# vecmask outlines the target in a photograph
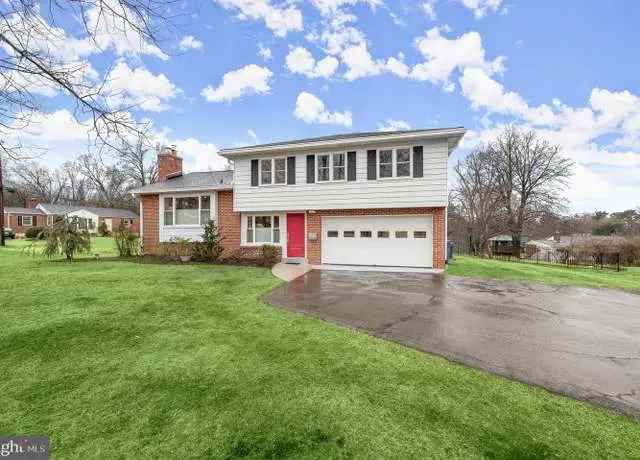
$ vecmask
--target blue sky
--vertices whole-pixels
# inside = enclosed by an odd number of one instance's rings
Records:
[[[465,126],[469,132],[462,147],[452,156],[450,167],[479,142],[488,141],[508,122],[537,130],[577,163],[569,192],[572,211],[617,210],[640,206],[640,30],[640,2],[628,0],[608,3],[576,1],[434,0],[322,0],[300,1],[252,0],[204,0],[173,5],[178,27],[167,32],[159,50],[149,44],[137,48],[114,40],[83,56],[101,77],[109,74],[114,90],[114,103],[138,103],[131,116],[151,119],[162,141],[177,144],[190,170],[222,167],[224,161],[216,154],[217,148],[346,132],[390,129]],[[72,108],[64,96],[47,94],[42,99],[43,125],[32,134],[52,149],[43,159],[52,166],[83,152],[81,132],[67,113]],[[64,25],[67,35],[82,39],[76,23],[69,21]]]

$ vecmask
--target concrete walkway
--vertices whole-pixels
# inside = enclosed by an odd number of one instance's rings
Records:
[[[272,268],[272,274],[277,277],[285,281],[289,282],[303,275],[312,270],[311,266],[305,263],[295,264],[289,264],[284,262],[280,262]]]
[[[640,295],[614,290],[565,287],[502,281],[479,280],[443,275],[396,273],[369,273],[322,271],[314,270],[275,290],[264,299],[275,306],[312,315],[476,367],[504,376],[545,387],[552,391],[621,411],[640,418]]]

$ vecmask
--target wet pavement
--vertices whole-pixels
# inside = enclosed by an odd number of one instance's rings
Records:
[[[277,288],[265,297],[265,301],[275,306],[316,316],[328,321],[348,326],[465,364],[528,383],[544,386],[549,390],[627,413],[640,419],[640,295],[614,290],[554,286],[516,282],[479,280],[443,275],[396,273],[313,271]]]

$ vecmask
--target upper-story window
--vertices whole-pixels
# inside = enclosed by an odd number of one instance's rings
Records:
[[[400,147],[402,148],[388,149],[383,149],[378,152],[378,176],[381,178],[407,177],[411,177],[412,161],[411,150],[407,147]]]
[[[270,159],[260,159],[260,185],[282,184],[286,184],[287,170],[286,172],[287,165],[286,158],[275,158]]]
[[[184,226],[205,225],[211,218],[211,195],[203,195],[201,196],[193,196],[165,197],[163,203],[164,213],[163,220],[164,226]]]
[[[337,181],[341,181],[345,180],[346,172],[346,166],[345,153],[335,153],[331,154],[327,154],[317,155],[317,182]]]

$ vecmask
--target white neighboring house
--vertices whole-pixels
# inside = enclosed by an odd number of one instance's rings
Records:
[[[135,232],[139,232],[139,216],[135,213],[127,209],[107,208],[79,206],[71,206],[42,203],[36,206],[36,209],[47,215],[47,225],[52,224],[57,216],[79,217],[81,228],[85,229],[94,234],[98,233],[99,225],[104,222],[109,232],[115,231],[121,223],[130,228]]]

